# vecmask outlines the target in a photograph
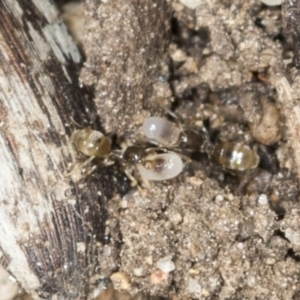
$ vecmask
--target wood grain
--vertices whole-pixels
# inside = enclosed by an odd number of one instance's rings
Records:
[[[88,279],[91,275],[91,256],[93,260],[93,267],[97,262],[98,248],[97,243],[103,240],[105,215],[103,201],[105,193],[99,193],[101,187],[96,180],[87,181],[82,184],[74,183],[64,175],[72,165],[78,163],[78,155],[70,141],[70,134],[74,127],[72,119],[83,124],[91,121],[88,112],[94,110],[89,90],[79,88],[77,77],[82,57],[67,31],[65,25],[58,19],[58,12],[49,0],[3,0],[0,5],[0,118],[1,122],[0,135],[0,179],[0,256],[6,268],[35,299],[84,299],[88,293]],[[92,121],[97,125],[97,119]]]

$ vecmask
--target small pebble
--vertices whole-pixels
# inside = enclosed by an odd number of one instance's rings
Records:
[[[196,269],[191,268],[190,270],[189,268],[189,274],[192,275],[199,275],[199,271],[200,270]]]
[[[103,255],[107,257],[111,256],[112,250],[112,248],[110,246],[106,245],[105,244],[103,251]]]
[[[246,280],[247,284],[251,287],[254,287],[256,285],[256,281],[255,276],[251,276],[249,275]]]
[[[290,228],[288,228],[284,230],[285,236],[292,244],[296,246],[300,246],[300,234],[296,231]]]
[[[262,4],[263,3],[269,6],[273,6],[280,5],[282,4],[282,0],[262,0]]]
[[[110,278],[112,281],[115,289],[118,290],[128,290],[130,287],[131,286],[130,279],[129,275],[123,272],[115,272],[117,273],[113,273]]]
[[[200,298],[201,296],[201,287],[197,279],[189,279],[188,284],[188,288],[189,292],[195,296],[195,297]]]
[[[198,255],[199,252],[199,248],[194,243],[190,243],[189,249],[192,256],[194,256]]]
[[[86,244],[83,242],[78,242],[77,245],[77,252],[79,252],[84,253],[86,250]]]
[[[261,194],[258,199],[258,204],[263,205],[269,204],[268,203],[268,199],[267,195],[263,194]]]
[[[156,271],[150,275],[150,283],[154,285],[157,285],[162,283],[166,281],[167,281],[169,275],[167,274],[169,273],[166,273],[160,270],[158,270]]]
[[[180,3],[187,7],[191,9],[194,9],[201,4],[202,0],[179,0]]]
[[[164,257],[157,261],[156,266],[162,271],[166,273],[170,273],[171,271],[175,270],[175,265],[173,261],[172,260],[172,256],[171,255]]]
[[[228,194],[227,197],[228,202],[229,201],[233,201],[235,198],[233,194]]]
[[[224,197],[221,195],[217,195],[215,198],[216,202],[220,202],[224,200]]]
[[[272,257],[266,259],[266,264],[269,265],[274,265],[276,263],[276,259]]]
[[[149,256],[145,257],[145,262],[150,265],[154,264],[153,263],[153,259],[152,256]]]
[[[189,182],[194,185],[197,186],[201,186],[203,184],[203,180],[202,180],[199,178],[195,176],[193,176],[189,178]]]
[[[135,268],[133,271],[134,275],[138,277],[144,276],[143,275],[143,268]]]
[[[175,225],[177,225],[181,223],[183,219],[180,213],[175,211],[176,212],[170,213],[170,214],[169,218],[172,224],[173,223]]]
[[[124,209],[128,208],[128,203],[127,199],[122,199],[120,202],[120,208]]]

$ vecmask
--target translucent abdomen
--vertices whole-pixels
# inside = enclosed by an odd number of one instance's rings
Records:
[[[179,175],[182,171],[184,167],[183,161],[179,155],[175,153],[163,153],[161,154],[156,154],[147,156],[146,160],[142,164],[138,164],[137,167],[142,177],[147,180],[154,181],[159,181],[168,180],[173,178]]]
[[[142,130],[144,135],[149,139],[153,140],[162,145],[166,147],[172,147],[177,145],[178,144],[181,131],[175,124],[163,118],[159,117],[148,117],[150,118],[146,118],[142,126]]]
[[[78,151],[88,156],[94,156],[100,158],[105,158],[111,151],[111,143],[109,139],[100,132],[89,128],[79,130],[75,130],[72,134],[71,138]]]
[[[258,166],[260,159],[256,152],[252,150],[247,146],[239,143],[229,142],[218,142],[215,146],[213,152],[213,156],[217,163],[228,169],[242,171],[255,168]]]

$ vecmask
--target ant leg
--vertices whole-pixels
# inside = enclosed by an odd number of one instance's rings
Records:
[[[80,167],[82,168],[90,163],[95,157],[96,156],[92,156],[83,163],[82,164]]]
[[[142,191],[142,188],[141,187],[137,181],[134,177],[129,170],[125,169],[124,171],[126,175],[129,179],[130,180],[133,187],[135,187],[136,186],[141,194]]]
[[[87,172],[82,175],[81,179],[82,179],[88,176],[94,172],[96,170],[97,166],[98,165],[93,165]]]
[[[83,128],[85,127],[75,121],[73,117],[71,116],[70,118],[72,123],[77,127],[82,129]]]
[[[95,157],[96,156],[92,156],[85,161],[85,162],[80,165],[75,165],[71,171],[69,173],[65,174],[64,173],[64,177],[71,177],[74,182],[78,181],[83,178],[90,174],[95,170],[97,166],[96,165],[91,168],[90,169],[86,174],[82,174],[82,170],[86,165],[90,164],[90,163]]]
[[[215,146],[215,145],[212,144],[209,140],[210,139],[206,139],[203,143],[200,148],[200,152],[205,153],[207,154],[210,159],[212,158],[210,157],[212,157]]]
[[[150,189],[152,186],[151,182],[143,177],[141,175],[141,178],[142,182],[146,189]]]
[[[234,194],[238,195],[242,194],[243,191],[250,181],[255,177],[256,177],[259,172],[259,170],[257,167],[256,169],[252,169],[240,172],[240,174],[238,171],[238,177],[240,180],[238,187],[235,189]]]
[[[178,116],[173,112],[169,110],[167,110],[167,115],[171,116],[173,118],[181,132],[182,132],[184,131],[181,123],[179,120]]]
[[[117,158],[114,153],[112,153],[108,155],[101,163],[101,165],[105,166],[109,166],[113,164],[117,161]]]
[[[180,159],[181,157],[184,162],[185,160],[185,164],[191,163],[192,161],[193,160],[189,157],[185,155],[180,153],[175,153],[180,156]]]
[[[154,153],[158,151],[161,151],[165,153],[165,152],[169,152],[169,150],[167,148],[163,147],[152,147],[145,149],[146,154],[149,154],[150,151],[150,154],[153,150]]]
[[[133,187],[134,186],[138,186],[138,182],[137,181],[133,176],[129,170],[125,169],[124,171],[129,180],[131,181]]]

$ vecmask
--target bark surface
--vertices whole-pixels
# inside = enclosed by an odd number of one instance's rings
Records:
[[[95,243],[102,242],[104,234],[105,211],[103,203],[105,194],[95,179],[80,185],[64,175],[78,160],[78,156],[70,141],[70,135],[75,126],[71,119],[84,123],[89,121],[89,116],[86,111],[93,111],[93,104],[89,100],[90,91],[79,88],[77,79],[81,56],[76,46],[67,32],[65,25],[58,19],[58,12],[49,0],[3,0],[0,5],[0,61],[0,118],[1,122],[0,137],[0,160],[1,164],[0,173],[0,252],[2,264],[35,299],[84,299],[88,293],[88,279],[92,273],[91,264],[96,265],[99,248]]]

